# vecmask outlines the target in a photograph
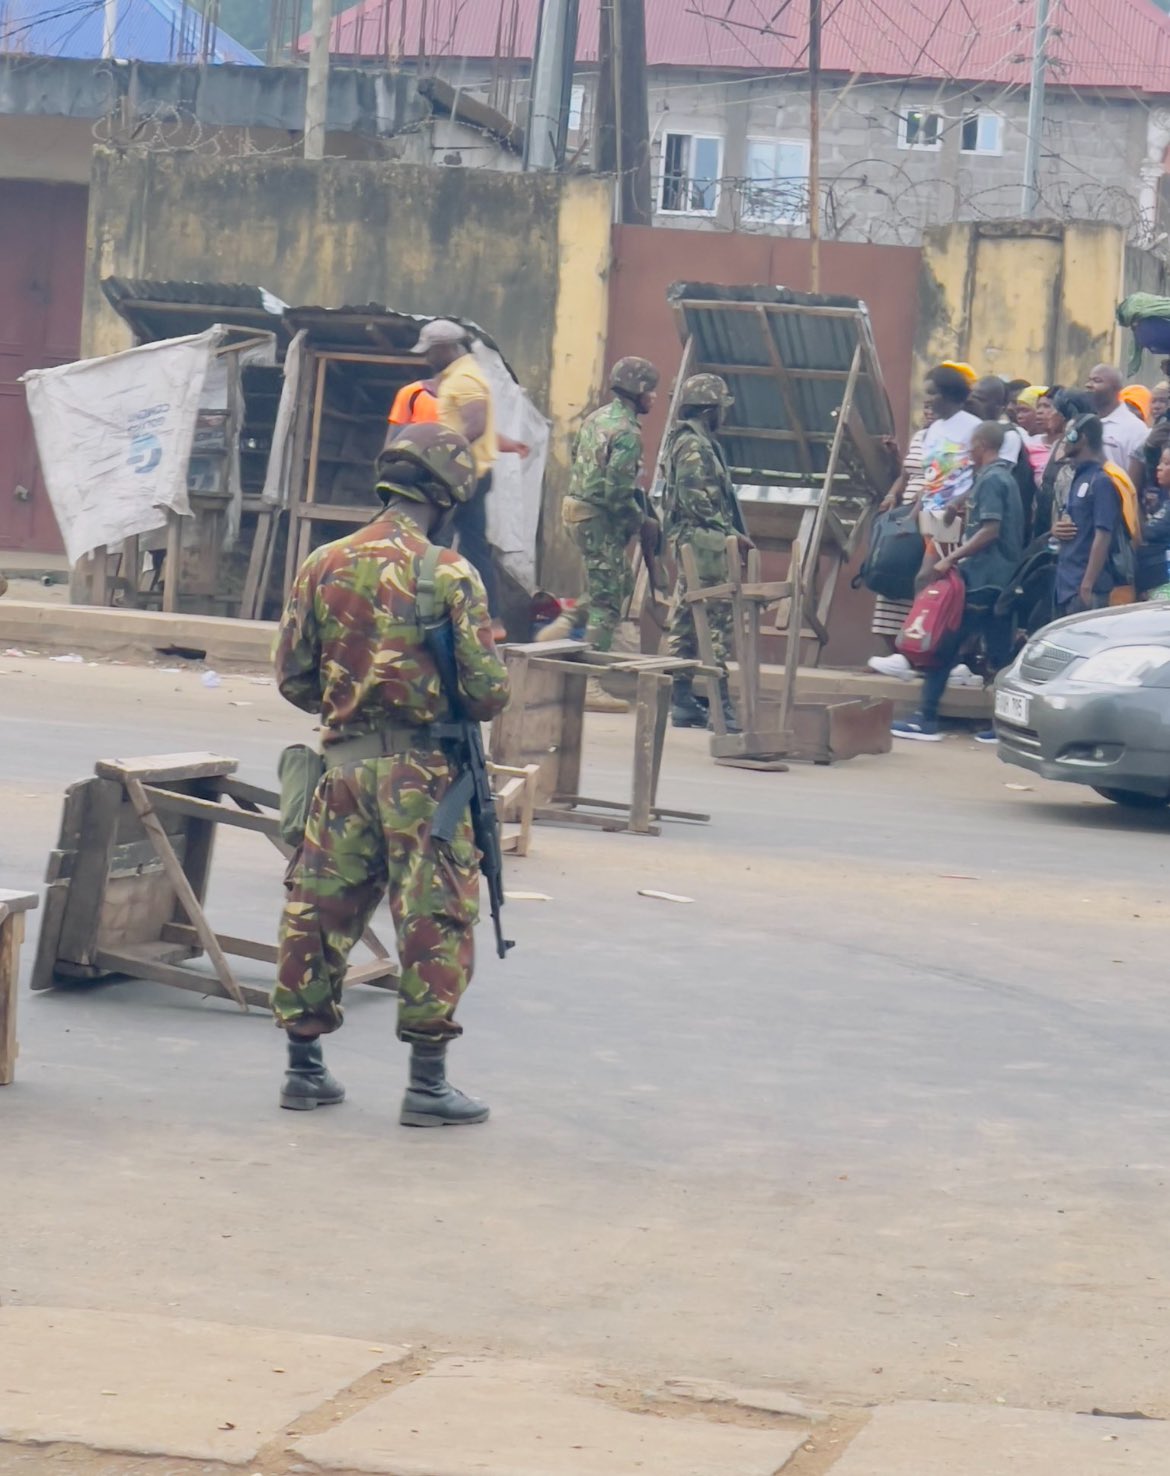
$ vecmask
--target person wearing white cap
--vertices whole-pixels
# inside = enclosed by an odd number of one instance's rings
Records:
[[[491,489],[493,466],[501,450],[527,456],[529,447],[496,433],[491,387],[486,375],[471,352],[470,330],[452,320],[435,319],[425,325],[412,352],[423,356],[436,377],[437,421],[463,435],[470,445],[478,480],[473,499],[458,506],[451,535],[458,536],[460,551],[479,572],[484,583],[493,620],[498,618],[498,584],[487,538],[486,498]]]

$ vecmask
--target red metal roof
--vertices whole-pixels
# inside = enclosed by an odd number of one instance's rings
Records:
[[[823,67],[829,72],[1005,84],[1027,84],[1036,0],[824,0]],[[397,55],[443,57],[531,57],[540,0],[361,0],[333,21],[333,52],[347,56]],[[646,0],[648,61],[650,65],[773,72],[807,68],[807,6],[803,0]],[[1050,82],[1078,87],[1134,89],[1151,94],[1170,95],[1170,18],[1150,0],[1051,0]],[[598,0],[582,0],[578,62],[597,62]]]

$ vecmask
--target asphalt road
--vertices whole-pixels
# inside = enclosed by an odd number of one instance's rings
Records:
[[[276,1110],[282,1039],[263,1016],[147,984],[119,983],[22,998],[19,1082],[0,1093],[1,1300],[197,1316],[455,1348],[588,1357],[630,1374],[775,1379],[818,1400],[879,1401],[907,1397],[1170,1414],[1164,1372],[1170,1353],[1165,961],[1170,818],[1127,815],[1085,793],[1030,780],[962,737],[838,767],[768,775],[714,769],[700,734],[670,734],[662,802],[713,813],[709,827],[674,825],[659,840],[540,826],[532,856],[509,864],[511,886],[551,897],[508,906],[517,947],[505,965],[488,956],[462,1011],[467,1037],[452,1053],[452,1075],[495,1108],[485,1129],[413,1134],[395,1125],[404,1067],[389,997],[362,991],[328,1053],[351,1098],[342,1108],[297,1116]],[[0,657],[0,887],[37,885],[56,832],[62,788],[103,756],[209,748],[237,756],[244,777],[268,778],[278,749],[307,729],[271,688],[242,675],[207,690],[196,674]],[[219,850],[210,910],[224,930],[270,938],[280,897],[278,862],[258,837],[233,834]],[[590,718],[588,785],[620,797],[631,719]],[[645,887],[692,897],[681,905],[638,896]]]

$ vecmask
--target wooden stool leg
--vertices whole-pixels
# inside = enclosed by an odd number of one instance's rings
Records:
[[[15,912],[7,914],[0,923],[0,1086],[11,1084],[14,1079],[17,1050],[16,1022],[20,951],[24,932],[24,913]]]
[[[650,830],[656,772],[655,757],[655,741],[658,725],[658,700],[659,678],[653,673],[639,672],[636,682],[636,720],[633,775],[629,829],[634,833],[647,834]]]

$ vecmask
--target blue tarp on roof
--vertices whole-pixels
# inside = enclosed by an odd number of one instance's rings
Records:
[[[0,0],[0,52],[26,55],[96,59],[102,56],[104,0]],[[113,52],[116,59],[155,62],[193,63],[203,59],[199,56],[204,20],[199,11],[182,0],[118,0]],[[260,66],[258,58],[221,30],[216,32],[208,61]]]

